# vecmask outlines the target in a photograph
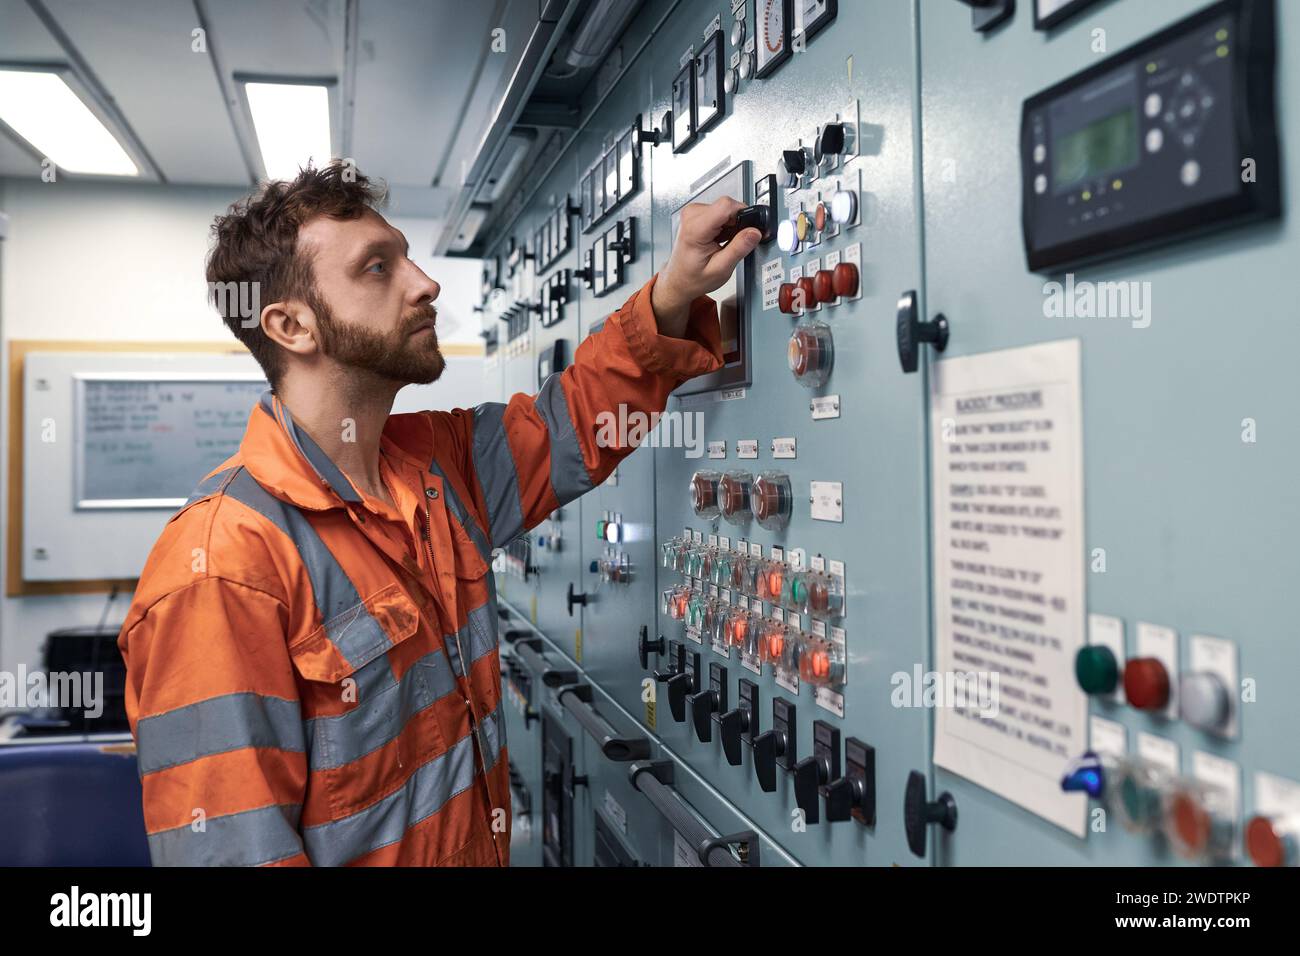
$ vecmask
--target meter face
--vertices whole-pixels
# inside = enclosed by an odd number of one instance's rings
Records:
[[[756,76],[763,77],[775,70],[790,54],[790,19],[791,5],[790,0],[755,0],[757,33],[756,56]]]

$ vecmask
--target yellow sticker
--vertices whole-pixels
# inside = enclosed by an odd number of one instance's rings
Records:
[[[846,60],[847,72],[847,77],[849,82],[852,82],[853,74],[853,56],[850,55]]]
[[[582,663],[583,651],[582,628],[575,629],[575,659],[580,664]]]
[[[645,702],[645,723],[648,728],[652,730],[656,729],[656,702],[652,699]]]
[[[537,597],[535,594],[530,597],[530,611],[531,623],[535,626],[537,623]]]

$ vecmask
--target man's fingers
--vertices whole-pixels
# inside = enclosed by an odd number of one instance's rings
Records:
[[[709,204],[701,204],[691,222],[692,237],[695,241],[706,244],[712,243],[714,238],[725,224],[730,221],[737,211],[744,208],[744,204],[730,197],[723,196]]]
[[[755,228],[746,228],[736,235],[729,243],[710,258],[706,271],[711,281],[716,281],[719,286],[728,279],[737,266],[758,244],[763,234]]]

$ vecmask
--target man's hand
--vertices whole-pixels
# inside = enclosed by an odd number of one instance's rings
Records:
[[[692,203],[683,208],[677,236],[668,262],[660,272],[652,291],[651,304],[661,334],[673,337],[683,337],[688,320],[690,303],[699,297],[714,291],[727,282],[742,259],[756,247],[763,236],[758,229],[748,228],[741,231],[724,246],[715,241],[716,236],[745,204],[729,197],[721,197],[710,204]]]

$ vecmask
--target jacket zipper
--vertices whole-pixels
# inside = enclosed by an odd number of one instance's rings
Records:
[[[427,504],[424,513],[425,521],[424,534],[427,550],[430,560],[430,574],[436,573],[436,566],[432,549],[431,534],[431,516]],[[459,632],[457,628],[453,634],[461,667],[462,679],[468,682],[467,672],[465,668],[465,658],[459,636]],[[475,740],[476,749],[482,749],[478,746],[477,723],[468,696],[465,700],[469,714],[471,733]]]
[[[492,809],[490,797],[487,792],[486,758],[478,733],[478,726],[468,696],[465,700],[469,714],[470,729],[474,748],[479,753],[479,757],[484,769],[483,779],[484,787],[484,796],[489,822],[489,829],[493,837],[493,847],[499,862],[501,854],[498,845],[498,833],[491,826]],[[431,515],[427,503],[424,512],[425,523],[424,535],[432,573],[436,572],[431,539]],[[465,682],[468,686],[468,680],[465,659],[459,637],[459,628],[453,633]]]

